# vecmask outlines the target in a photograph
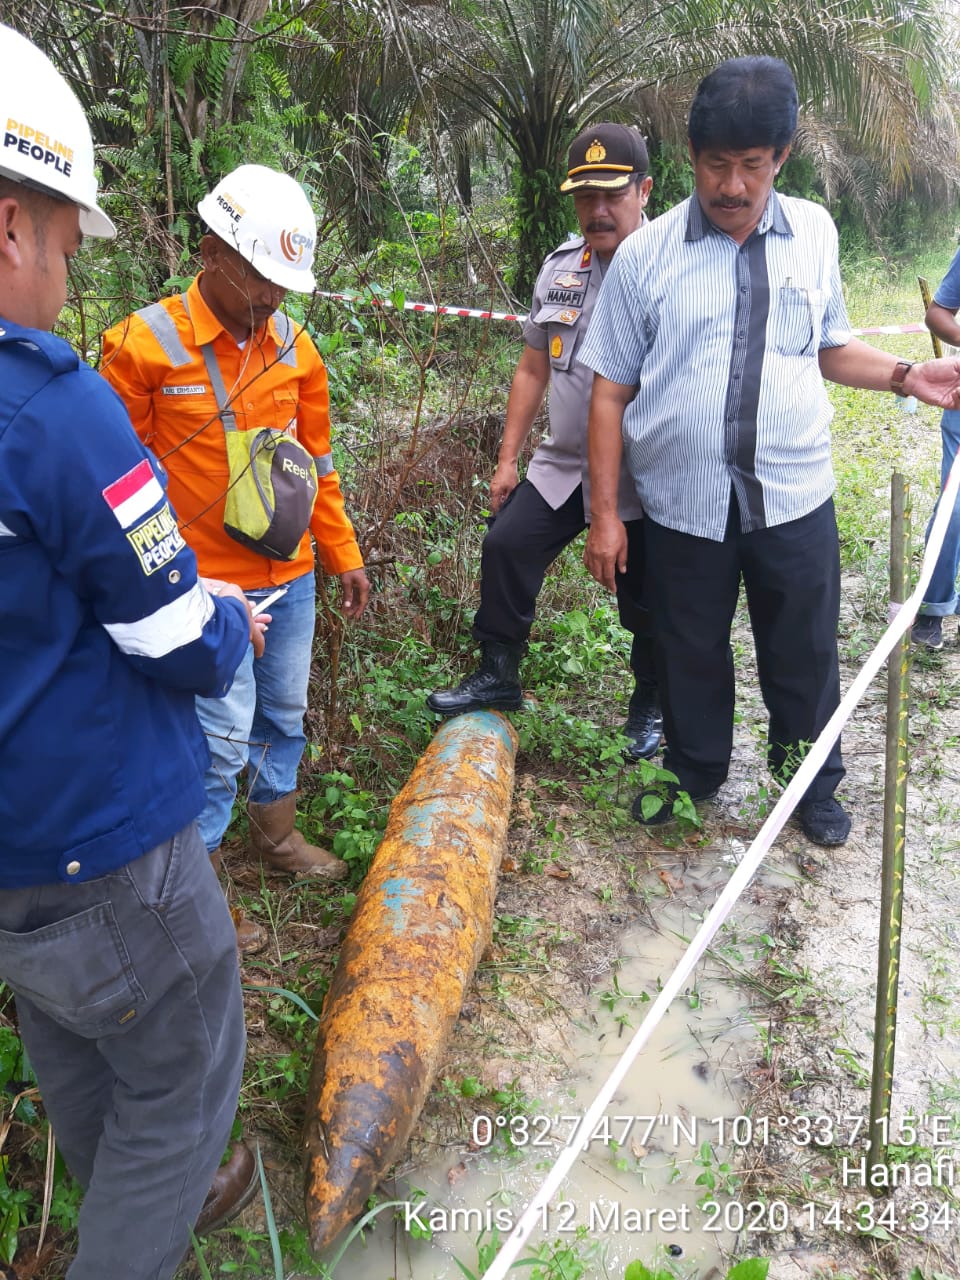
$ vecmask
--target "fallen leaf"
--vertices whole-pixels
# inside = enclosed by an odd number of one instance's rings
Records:
[[[545,870],[545,874],[554,878],[564,880],[570,878],[571,872],[568,870],[552,866],[548,866]]]
[[[674,876],[669,871],[663,870],[659,870],[658,876],[671,893],[678,892],[684,888],[684,882],[680,879]]]
[[[59,1241],[55,1239],[48,1239],[45,1243],[39,1253],[36,1252],[36,1246],[32,1244],[18,1251],[11,1268],[0,1268],[0,1277],[9,1277],[13,1280],[31,1280],[45,1269],[52,1260],[57,1250]]]

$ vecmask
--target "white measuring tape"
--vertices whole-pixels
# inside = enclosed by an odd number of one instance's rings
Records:
[[[544,1210],[582,1151],[588,1148],[590,1137],[641,1050],[693,971],[814,778],[866,690],[912,622],[932,576],[960,488],[960,454],[951,468],[930,534],[916,588],[899,609],[780,798],[686,950],[627,1047],[566,1144],[559,1157],[481,1280],[502,1280],[539,1222],[543,1221]]]
[[[402,309],[406,311],[432,314],[447,315],[463,318],[503,321],[523,323],[529,318],[527,314],[518,314],[471,308],[427,303],[405,300]],[[340,292],[318,291],[313,295],[331,300],[346,301],[384,308],[392,308],[396,305],[388,298]],[[922,322],[898,326],[894,325],[869,328],[855,328],[850,331],[854,336],[929,333],[927,327]]]

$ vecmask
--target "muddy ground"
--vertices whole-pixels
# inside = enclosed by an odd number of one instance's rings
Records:
[[[957,839],[960,652],[951,621],[943,655],[918,659],[913,670],[905,902],[891,1135],[894,1159],[911,1169],[917,1184],[878,1198],[876,1213],[861,1206],[875,1199],[849,1172],[866,1153],[862,1134],[869,1108],[879,917],[885,682],[872,686],[843,738],[847,776],[840,792],[855,818],[851,839],[839,850],[818,850],[788,823],[764,869],[744,894],[744,923],[716,941],[725,972],[700,972],[699,995],[709,1003],[712,982],[734,983],[751,1033],[715,1062],[709,1046],[693,1045],[677,1072],[723,1073],[733,1112],[774,1120],[761,1139],[727,1155],[738,1167],[733,1200],[777,1199],[791,1206],[791,1228],[730,1238],[727,1257],[770,1256],[770,1280],[820,1276],[917,1280],[960,1276],[960,1203],[955,1188],[923,1185],[938,1162],[956,1160],[960,1181],[960,1050]],[[521,1108],[558,1091],[575,1071],[573,1044],[620,968],[624,933],[648,929],[655,940],[665,906],[682,903],[693,921],[711,906],[718,892],[716,870],[742,855],[776,796],[764,771],[761,715],[748,631],[742,616],[737,627],[739,718],[732,775],[715,803],[703,809],[703,831],[647,833],[624,823],[613,837],[587,824],[556,783],[518,759],[509,844],[502,870],[494,934],[469,995],[400,1176],[439,1156],[449,1161],[451,1184],[470,1163],[469,1118],[500,1090]],[[296,1224],[300,1213],[299,1171],[274,1122],[262,1134],[278,1220]],[[842,646],[845,688],[863,660],[866,603],[861,578],[846,582]],[[334,945],[340,925],[290,921],[277,940],[284,954],[303,946],[305,929],[315,950]],[[260,996],[248,994],[252,1054],[270,1046]],[[298,1103],[278,1106],[291,1144],[296,1141]],[[625,767],[619,776],[623,804],[632,796],[635,774]],[[254,1205],[243,1220],[250,1231],[263,1230],[263,1211]],[[776,1128],[779,1117],[797,1118],[787,1138]],[[587,712],[614,729],[617,712]],[[593,1261],[584,1276],[616,1275]],[[797,1139],[810,1122],[813,1136]]]
[[[954,1186],[924,1187],[931,1170],[960,1181],[960,989],[958,836],[960,705],[960,651],[951,621],[943,655],[918,660],[913,672],[904,913],[891,1130],[892,1157],[913,1171],[915,1186],[880,1196],[875,1214],[855,1207],[874,1198],[856,1179],[869,1107],[876,986],[884,756],[885,676],[872,686],[843,738],[847,776],[840,792],[855,820],[846,846],[828,851],[811,846],[792,823],[780,834],[768,864],[744,895],[751,939],[765,932],[769,949],[741,948],[744,962],[728,972],[761,1034],[742,1046],[733,1084],[738,1111],[754,1116],[813,1118],[815,1136],[807,1143],[801,1126],[785,1141],[775,1127],[737,1157],[744,1178],[735,1198],[779,1198],[802,1208],[798,1230],[740,1237],[736,1251],[772,1257],[771,1280],[814,1275],[930,1280],[934,1275],[960,1276],[960,1203]],[[508,938],[494,945],[486,961],[503,986],[497,965],[511,966],[508,1000],[490,995],[491,969],[482,969],[450,1049],[451,1071],[471,1065],[491,1090],[517,1081],[527,1096],[538,1097],[564,1077],[572,1021],[589,1016],[619,965],[622,930],[646,924],[655,934],[663,903],[682,901],[695,918],[713,904],[717,883],[698,872],[713,859],[727,863],[750,842],[777,793],[767,795],[752,649],[741,617],[738,665],[741,716],[731,776],[714,805],[704,807],[704,831],[683,836],[627,831],[609,848],[577,832],[576,817],[519,762],[510,846],[497,905],[500,918],[546,922],[525,948],[534,961],[525,973]],[[557,859],[539,876],[520,870],[540,850],[546,817],[567,834]],[[844,626],[848,638],[863,624],[863,602],[858,579],[847,582]],[[699,1046],[678,1071],[704,1070]],[[845,663],[845,688],[861,661]],[[627,769],[621,779],[626,797],[634,789]],[[732,1073],[729,1058],[709,1068]],[[700,978],[706,1000],[714,975]]]
[[[938,1160],[960,1160],[960,973],[957,815],[960,808],[960,653],[952,620],[943,654],[919,659],[913,670],[904,924],[893,1103],[894,1156],[922,1182],[880,1199],[867,1235],[857,1230],[856,1206],[874,1198],[842,1171],[865,1152],[852,1130],[869,1112],[879,898],[885,688],[882,679],[871,688],[843,738],[847,776],[840,792],[855,818],[851,840],[840,850],[818,850],[789,824],[714,951],[723,963],[698,973],[698,998],[710,1004],[712,983],[734,984],[746,1030],[734,1050],[701,1042],[675,1064],[678,1074],[722,1077],[733,1115],[810,1118],[820,1136],[801,1143],[773,1128],[748,1147],[716,1155],[737,1165],[731,1200],[781,1200],[792,1208],[789,1229],[724,1238],[727,1257],[770,1256],[770,1280],[833,1277],[920,1280],[960,1276],[960,1201],[954,1188],[921,1185]],[[452,1185],[475,1156],[469,1142],[471,1116],[494,1105],[536,1111],[540,1099],[557,1096],[577,1070],[576,1038],[596,1022],[622,963],[624,937],[648,934],[655,950],[665,910],[681,904],[693,923],[713,904],[724,875],[753,838],[770,806],[751,644],[743,617],[737,623],[739,717],[732,774],[716,802],[703,808],[703,831],[646,833],[624,821],[617,827],[585,820],[572,795],[564,796],[562,761],[548,777],[519,756],[508,848],[501,872],[494,931],[398,1178],[440,1157]],[[335,899],[272,884],[265,895],[250,871],[238,871],[234,891],[268,912],[274,940],[266,957],[245,966],[250,1071],[244,1092],[245,1135],[260,1142],[276,1220],[304,1257],[298,1141],[304,1106],[301,1085],[312,1045],[312,1023],[292,1030],[282,1022],[288,1003],[262,986],[310,991],[311,981],[332,970],[344,921]],[[246,1210],[235,1233],[223,1232],[203,1249],[209,1274],[271,1275],[264,1208],[259,1201]],[[861,577],[846,583],[842,645],[845,687],[862,662],[867,603]],[[63,1276],[68,1255],[53,1240],[41,1268],[21,1257],[17,1278]],[[369,1272],[345,1263],[348,1275],[432,1279],[434,1272],[398,1266]],[[615,730],[623,709],[587,706],[583,714]],[[635,774],[624,766],[614,783],[627,805],[635,786]],[[594,1258],[581,1273],[589,1279],[621,1275]],[[179,1273],[192,1280],[204,1273],[193,1259]],[[315,1274],[288,1261],[287,1276]],[[699,1273],[717,1280],[726,1266]],[[678,1262],[675,1275],[697,1275]],[[459,1254],[475,1268],[476,1253]]]

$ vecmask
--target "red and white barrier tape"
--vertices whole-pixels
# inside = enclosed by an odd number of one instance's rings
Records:
[[[403,310],[413,312],[455,316],[461,318],[518,322],[524,323],[529,315],[508,313],[472,308],[434,304],[405,300],[403,304]],[[903,325],[891,325],[868,328],[855,328],[850,331],[854,336],[929,333],[927,327],[921,323]],[[355,294],[323,291],[318,291],[313,295],[331,300],[347,301],[392,309],[394,303],[386,297],[372,296],[360,296]]]
[[[527,319],[527,315],[507,313],[478,309],[424,303],[405,300],[403,304],[403,310],[412,312],[451,315],[462,318],[523,322]],[[394,304],[389,298],[373,296],[360,297],[353,294],[318,291],[313,295],[333,300],[341,300],[386,308],[394,308]]]
[[[850,331],[856,336],[873,335],[924,334],[930,333],[927,326],[921,323],[913,323],[915,324],[882,326],[870,328],[855,328]]]
[[[627,1073],[653,1031],[680,992],[829,754],[840,733],[885,661],[911,625],[931,579],[960,488],[960,454],[951,468],[929,537],[916,587],[895,615],[829,721],[776,804],[636,1032],[538,1190],[481,1280],[503,1280],[534,1228],[544,1220],[545,1209],[580,1153],[588,1148],[591,1137]]]

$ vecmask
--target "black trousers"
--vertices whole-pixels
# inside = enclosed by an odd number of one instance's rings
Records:
[[[755,646],[760,689],[769,715],[768,760],[773,775],[786,780],[797,769],[805,746],[816,738],[839,703],[840,694],[837,631],[840,590],[839,545],[833,503],[831,499],[806,517],[768,529],[742,534],[734,501],[722,543],[681,533],[645,519],[648,597],[656,623],[656,652],[667,744],[664,762],[691,794],[708,792],[726,780],[732,750],[735,684],[730,635],[742,577],[745,588]],[[830,797],[844,774],[839,741],[805,795],[811,800]]]
[[[513,646],[526,644],[535,616],[535,606],[548,567],[587,526],[584,519],[582,486],[578,486],[565,503],[555,511],[530,482],[523,480],[512,492],[492,521],[482,544],[480,606],[474,619],[473,636],[479,642],[492,641]],[[656,683],[650,614],[644,605],[644,558],[643,519],[627,522],[628,548],[627,573],[617,576],[617,599],[620,622],[633,636],[631,666],[640,683]]]

